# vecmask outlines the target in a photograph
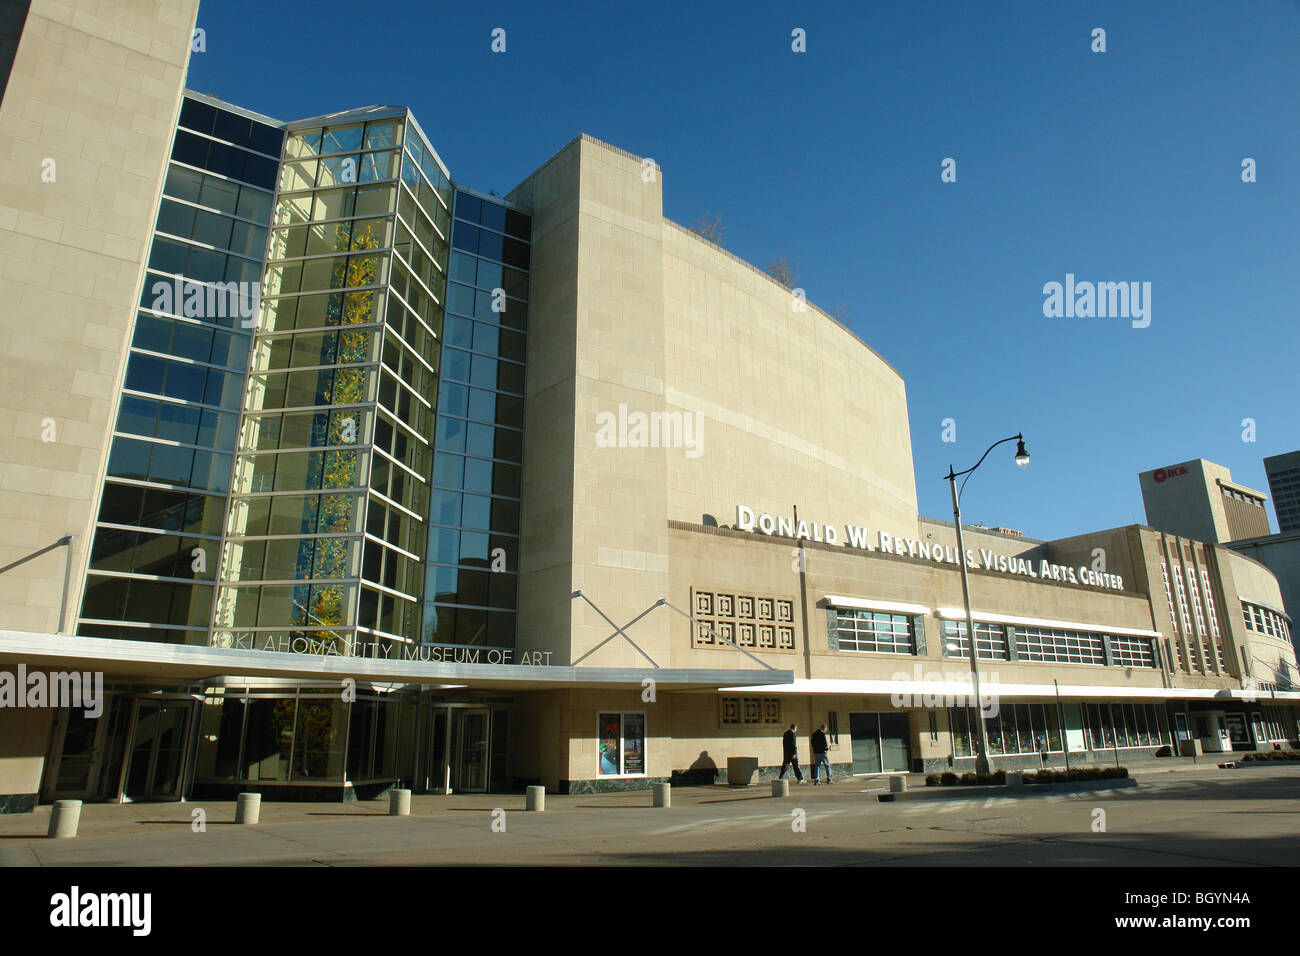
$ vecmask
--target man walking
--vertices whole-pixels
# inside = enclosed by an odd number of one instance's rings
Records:
[[[818,785],[818,771],[821,766],[825,765],[826,784],[831,784],[831,769],[828,757],[828,744],[826,734],[827,724],[822,724],[811,736],[811,746],[814,762],[812,770],[812,780],[814,785]]]
[[[797,725],[792,723],[783,736],[783,763],[778,778],[783,780],[787,767],[792,766],[796,778],[799,784],[804,782],[798,761],[797,752],[797,741],[796,737]]]

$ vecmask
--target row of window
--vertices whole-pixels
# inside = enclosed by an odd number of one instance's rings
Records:
[[[258,330],[262,335],[299,330],[317,330],[340,326],[366,325],[383,322],[386,299],[372,290],[355,292],[303,295],[263,301]]]
[[[500,287],[509,298],[526,299],[528,288],[528,273],[504,266],[502,263],[485,259],[460,251],[451,253],[449,272],[450,277],[453,281],[478,288],[490,292]]]
[[[839,649],[843,651],[902,654],[914,654],[916,650],[912,632],[911,620],[908,616],[865,610],[838,610],[837,630]]]
[[[918,652],[912,616],[870,610],[834,609],[833,625],[839,651],[913,655]],[[1106,663],[1104,640],[1101,634],[1049,628],[1015,626],[1014,631],[1014,659],[1018,661],[1101,665]],[[1150,640],[1123,636],[1111,636],[1111,664],[1133,667],[1156,667],[1157,663]],[[1013,660],[1005,626],[977,621],[976,631],[980,659]],[[970,657],[970,645],[965,622],[944,620],[941,629],[946,657]]]
[[[282,130],[223,109],[219,109],[186,96],[182,102],[178,126],[274,157],[279,157],[284,134]]]
[[[1265,705],[1261,707],[1261,721],[1264,739],[1271,741],[1283,741],[1294,740],[1300,737],[1300,732],[1297,728],[1296,711],[1292,708],[1283,708]]]
[[[1053,704],[1000,704],[997,714],[984,717],[985,731],[988,737],[990,755],[1007,755],[1061,752],[1062,746],[1058,716]],[[972,739],[973,729],[970,719],[970,712],[965,708],[953,708],[949,711],[954,757],[971,757],[977,752],[977,744]]]
[[[355,534],[361,530],[362,491],[328,494],[293,493],[235,498],[231,505],[231,517],[228,532],[232,537],[275,535]]]
[[[200,627],[207,626],[211,612],[212,588],[210,584],[187,584],[121,576],[109,576],[92,573],[87,575],[81,617],[116,622],[122,621]]]
[[[203,409],[195,406],[125,395],[120,402],[116,430],[140,436],[215,448],[229,448],[233,443],[238,420],[237,412],[222,413],[212,409]]]
[[[1246,628],[1252,631],[1282,640],[1290,640],[1290,627],[1285,617],[1270,609],[1253,603],[1242,601],[1241,606]]]
[[[229,488],[232,455],[186,447],[160,444],[119,436],[114,438],[109,457],[108,476],[152,482],[225,494]]]
[[[191,133],[183,129],[177,129],[172,155],[174,161],[248,183],[268,190],[274,188],[279,166],[279,161],[243,149]]]
[[[102,494],[98,522],[193,534],[217,536],[221,534],[225,499],[217,496],[189,493],[117,482],[110,480],[105,483]]]
[[[431,527],[428,555],[430,562],[480,569],[491,567],[495,558],[497,566],[508,572],[517,572],[518,538],[509,534],[497,534],[453,528]]]
[[[1011,629],[1014,636],[1014,661],[1102,665],[1106,663],[1105,640],[1102,634],[1040,627],[1016,626]],[[1109,637],[1111,648],[1111,664],[1117,666],[1158,667],[1151,639],[1114,635]],[[980,659],[999,660],[1013,660],[1005,628],[1001,625],[976,622],[976,630]],[[942,624],[945,656],[970,657],[970,648],[965,622],[945,620]]]
[[[1172,741],[1162,707],[1155,704],[1118,704],[1082,704],[1084,728],[1091,749],[1147,747],[1167,745]]]
[[[449,281],[447,285],[447,312],[520,330],[527,329],[527,306],[525,302],[497,295],[491,290],[479,289]]]
[[[164,196],[210,209],[228,216],[250,221],[264,227],[269,224],[272,206],[272,194],[265,190],[231,181],[180,166],[170,165],[164,184]]]
[[[227,332],[206,324],[156,316],[142,312],[137,315],[132,344],[134,348],[242,371],[246,366],[250,337],[247,333]]]
[[[1220,486],[1225,497],[1241,501],[1262,508],[1264,507],[1264,499],[1242,493],[1228,487]]]

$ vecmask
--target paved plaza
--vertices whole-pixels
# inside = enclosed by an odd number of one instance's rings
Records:
[[[1227,771],[1203,764],[1171,771],[1141,771],[1137,789],[1015,796],[955,795],[952,799],[880,803],[888,781],[879,777],[838,778],[833,786],[793,785],[789,798],[773,798],[766,783],[738,790],[722,786],[674,788],[671,808],[652,808],[650,791],[562,797],[548,794],[545,813],[525,812],[523,795],[418,795],[410,817],[389,817],[387,799],[351,804],[266,803],[258,826],[235,825],[233,802],[104,805],[87,804],[76,840],[46,839],[50,808],[0,818],[0,866],[105,866],[658,865],[1167,866],[1171,867],[1293,865],[1300,850],[1300,766],[1246,767]],[[207,828],[196,832],[194,812],[202,809]]]

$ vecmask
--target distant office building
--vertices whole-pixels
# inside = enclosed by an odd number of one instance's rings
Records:
[[[1267,476],[1277,519],[1279,533],[1300,532],[1300,450],[1264,458],[1263,461]]]
[[[1160,531],[1208,542],[1221,543],[1271,534],[1271,529],[1265,507],[1266,495],[1233,481],[1229,469],[1202,458],[1141,473],[1139,477],[1148,526]]]

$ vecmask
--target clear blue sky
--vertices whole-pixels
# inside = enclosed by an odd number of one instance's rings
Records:
[[[409,105],[458,181],[503,195],[580,131],[660,162],[666,217],[690,226],[706,213],[722,213],[728,249],[760,267],[779,254],[801,261],[799,285],[827,311],[842,302],[854,330],[902,373],[907,384],[920,511],[950,518],[946,466],[969,467],[995,439],[1023,431],[1034,461],[1023,474],[999,448],[969,483],[963,499],[964,518],[1049,539],[1144,520],[1137,473],[1201,456],[1231,468],[1235,480],[1268,492],[1261,457],[1300,448],[1296,297],[1300,263],[1300,2],[927,3],[566,4],[417,2],[364,5],[293,1],[205,0],[198,14],[208,51],[192,55],[189,86],[285,120],[378,103]],[[1076,280],[1151,282],[1151,325],[1141,330],[1122,318],[1045,318],[1043,285]],[[494,27],[506,29],[507,53],[489,50]],[[807,53],[791,52],[791,30],[806,30]],[[946,156],[957,161],[957,182],[939,181]],[[957,443],[940,441],[945,418],[956,419]],[[1245,156],[1257,162],[1257,183],[1240,179]],[[1095,27],[1106,29],[1106,53],[1090,51]],[[1254,419],[1257,441],[1243,442],[1242,419]]]

